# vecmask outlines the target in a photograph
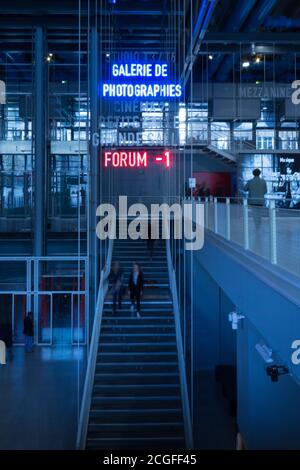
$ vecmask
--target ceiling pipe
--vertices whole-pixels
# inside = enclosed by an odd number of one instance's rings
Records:
[[[251,32],[256,31],[258,27],[262,24],[265,18],[273,8],[277,2],[276,0],[262,0],[252,11],[252,12],[247,19],[243,27],[244,31]],[[216,77],[217,81],[221,81],[225,82],[228,78],[228,75],[237,61],[237,57],[232,58],[232,56],[225,56],[220,66]]]
[[[193,65],[195,61],[202,42],[212,16],[214,10],[218,0],[203,0],[201,7],[199,11],[193,33],[192,42],[189,47],[188,53],[185,61],[183,70],[180,81],[182,82],[183,86],[185,86],[189,78]],[[192,7],[192,0],[191,2],[191,9]],[[192,30],[193,25],[191,25]]]
[[[278,28],[287,29],[293,29],[300,28],[300,19],[296,18],[289,18],[285,16],[280,16],[278,17],[267,17],[264,23],[264,26],[268,29]]]
[[[225,26],[224,31],[226,33],[238,32],[242,27],[248,16],[258,0],[249,0],[241,4],[241,2],[236,2],[236,5],[233,11],[229,16]],[[214,60],[209,63],[209,78],[211,78],[215,73],[224,57],[223,53],[222,55],[214,56]]]

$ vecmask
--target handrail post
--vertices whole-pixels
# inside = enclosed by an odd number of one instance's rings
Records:
[[[230,216],[230,199],[228,196],[226,199],[226,234],[227,240],[230,240],[231,236]]]
[[[276,213],[275,200],[270,200],[269,205],[269,220],[270,228],[270,259],[271,263],[276,265],[277,263],[277,234]]]
[[[209,225],[209,220],[208,222],[209,214],[209,198],[207,197],[205,197],[204,205],[205,209],[205,228],[208,229]]]
[[[218,199],[216,198],[213,199],[214,207],[214,231],[217,235],[218,233]]]
[[[244,243],[244,247],[247,251],[249,248],[249,222],[248,203],[247,198],[243,198],[243,219]]]

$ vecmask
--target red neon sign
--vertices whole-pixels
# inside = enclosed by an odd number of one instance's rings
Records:
[[[149,161],[151,160],[158,164],[162,164],[168,168],[171,166],[171,151],[164,151],[158,154],[151,152],[151,155],[148,151],[140,150],[119,150],[115,151],[104,151],[104,167],[123,168],[145,168],[149,166]]]

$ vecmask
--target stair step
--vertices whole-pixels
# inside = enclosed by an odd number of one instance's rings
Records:
[[[137,258],[145,260],[146,264],[149,265],[163,264],[167,266],[167,259],[166,252],[163,252],[157,253],[150,259],[149,255],[143,251],[135,250],[129,255],[128,253],[129,252],[125,253],[123,251],[118,253],[114,253],[112,260],[112,264],[115,261],[120,261],[122,267],[124,263],[128,263],[132,268],[133,262],[137,260],[135,259]]]
[[[103,317],[103,321],[112,322],[116,319],[116,322],[128,322],[128,325],[133,324],[132,322],[138,322],[141,324],[146,324],[150,322],[153,324],[156,320],[158,322],[160,321],[165,322],[169,320],[174,323],[174,316],[172,311],[163,313],[165,314],[161,317],[157,317],[155,321],[153,322],[153,313],[148,311],[143,308],[141,312],[141,318],[138,318],[136,314],[134,314],[129,310],[126,311],[122,309],[122,310],[117,309],[117,312],[114,314],[112,310],[112,306],[107,310],[105,311]],[[169,314],[166,319],[166,314]]]
[[[164,352],[160,351],[156,352],[152,352],[151,354],[143,352],[125,351],[127,352],[101,352],[98,356],[98,360],[100,363],[99,359],[105,361],[106,363],[108,358],[112,362],[126,362],[129,358],[133,362],[153,362],[153,358],[169,359],[172,361],[177,360],[177,354],[173,352]]]
[[[142,334],[144,335],[145,333],[150,335],[156,334],[159,336],[168,332],[175,334],[175,325],[170,322],[170,324],[161,323],[157,325],[153,322],[147,324],[143,321],[144,322],[134,323],[127,322],[121,326],[119,323],[114,323],[113,325],[107,324],[102,324],[101,331],[104,336],[111,335],[116,336],[123,335]]]
[[[112,315],[110,316],[104,315],[102,321],[102,328],[121,328],[125,327],[140,328],[142,327],[147,328],[157,327],[166,328],[175,328],[174,321],[171,315],[169,316],[151,316],[143,317],[142,326],[139,318],[131,316],[126,317],[120,316],[118,311],[118,315]]]
[[[126,380],[126,379],[130,380],[132,379],[133,381],[142,379],[145,380],[147,379],[157,381],[166,380],[170,380],[179,379],[179,376],[177,372],[146,372],[142,370],[138,370],[134,372],[107,373],[103,373],[105,372],[95,374],[95,380],[104,381],[112,381],[116,382],[122,380]]]
[[[124,270],[126,269],[125,273],[123,274],[129,273],[131,272],[133,264],[133,260],[139,264],[140,264],[142,271],[147,270],[157,270],[161,268],[166,272],[168,272],[168,265],[165,259],[161,259],[154,261],[155,260],[151,261],[149,258],[142,256],[137,256],[133,259],[129,259],[120,257],[116,258],[111,262],[117,261],[120,263],[120,267]]]
[[[143,310],[148,313],[153,313],[157,316],[161,316],[165,314],[173,313],[173,307],[172,302],[168,300],[160,299],[160,301],[155,301],[147,299],[142,299],[141,302],[143,305]],[[123,299],[121,309],[117,309],[120,311],[127,312],[131,312],[131,303],[128,298]],[[110,312],[113,302],[111,299],[106,299],[103,311]]]
[[[160,409],[149,408],[131,409],[126,409],[108,410],[104,409],[100,410],[96,409],[91,409],[90,415],[91,423],[116,423],[128,421],[136,423],[142,423],[155,422],[159,419],[172,423],[182,419],[182,411],[180,407],[176,408],[165,408],[164,410]]]
[[[172,340],[174,343],[175,332],[169,333],[155,333],[155,337],[153,338],[153,332],[148,332],[128,333],[124,331],[110,333],[106,332],[101,334],[101,344],[105,344],[109,342],[116,344],[125,343],[130,345],[129,340],[134,340],[136,344],[153,339],[155,339],[155,341],[152,341],[151,344],[156,344],[163,340],[162,344]],[[150,343],[144,343],[148,345]]]
[[[87,439],[86,450],[109,449],[114,449],[118,450],[125,449],[123,450],[132,449],[150,450],[161,449],[163,450],[168,449],[172,450],[177,449],[185,449],[184,438],[180,436],[171,438],[168,436],[156,436],[150,438],[140,437],[128,438],[130,437],[114,438],[99,438]]]
[[[148,307],[152,308],[155,307],[157,312],[157,310],[161,311],[161,307],[170,306],[174,307],[171,300],[142,300],[143,304],[143,308],[144,307],[146,311]],[[126,305],[130,310],[131,302],[127,299],[123,301],[122,305],[122,309],[126,310]],[[112,301],[108,300],[105,301],[105,306],[112,305]]]
[[[111,438],[121,438],[126,436],[126,438],[143,437],[147,437],[149,438],[167,434],[170,438],[173,437],[182,436],[182,423],[175,422],[171,424],[168,422],[161,422],[159,423],[110,423],[96,424],[90,423],[88,429],[89,439],[105,437],[106,439]]]
[[[163,278],[163,277],[154,276],[150,275],[152,276],[145,276],[144,287],[144,288],[155,287],[160,287],[169,288],[169,282],[167,277]],[[125,281],[123,285],[126,289],[127,292],[128,283],[128,280],[125,279]],[[109,284],[109,289],[113,288],[112,287],[112,284]],[[126,291],[125,296],[127,293]]]
[[[141,371],[154,372],[178,372],[178,366],[177,362],[168,361],[166,362],[160,361],[162,362],[150,362],[152,361],[144,362],[139,362],[135,361],[118,363],[106,362],[101,362],[96,363],[96,374],[101,373],[108,370],[115,373],[126,370],[126,372],[136,372],[137,370]]]
[[[98,397],[102,398],[109,397],[112,401],[114,398],[118,400],[123,398],[132,397],[138,399],[142,397],[147,397],[152,399],[156,397],[160,397],[169,396],[172,394],[177,394],[180,399],[180,384],[115,384],[114,386],[108,385],[104,385],[94,384],[93,393],[93,398],[95,399]]]
[[[138,355],[139,354],[148,355],[152,356],[157,353],[157,354],[161,353],[162,354],[171,353],[175,354],[177,350],[175,342],[163,343],[149,343],[145,344],[141,342],[142,343],[133,343],[129,344],[125,343],[105,343],[99,345],[98,356],[98,361],[103,354],[112,353],[119,354],[123,354],[127,355],[129,353]]]
[[[181,398],[179,393],[171,395],[149,396],[145,395],[139,396],[130,395],[126,396],[101,396],[97,395],[92,397],[92,409],[99,409],[102,407],[107,410],[110,409],[120,409],[129,408],[135,410],[135,409],[148,408],[161,409],[163,410],[167,407],[177,407],[181,406]]]

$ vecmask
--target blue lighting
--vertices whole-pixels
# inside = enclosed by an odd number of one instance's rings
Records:
[[[102,83],[102,96],[106,98],[124,98],[159,99],[180,98],[182,95],[182,88],[180,84],[176,83],[172,83],[169,79],[168,63],[113,63],[111,70],[112,77],[109,81]]]
[[[181,85],[172,83],[168,84],[160,84],[156,83],[152,84],[131,84],[125,83],[121,84],[109,83],[103,83],[102,91],[103,97],[130,98],[177,98],[181,97],[182,93]]]
[[[143,64],[139,63],[124,64],[120,64],[114,63],[112,66],[112,73],[114,77],[121,77],[119,76],[128,77],[164,77],[164,78],[168,77],[168,64],[152,63],[147,63]]]

